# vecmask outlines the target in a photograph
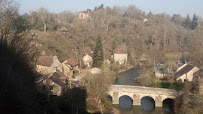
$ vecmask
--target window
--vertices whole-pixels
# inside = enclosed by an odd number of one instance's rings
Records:
[[[188,82],[188,79],[184,79],[184,82]]]
[[[51,85],[50,88],[50,90],[53,90],[54,85]]]

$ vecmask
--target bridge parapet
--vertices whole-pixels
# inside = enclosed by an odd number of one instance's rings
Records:
[[[157,88],[149,87],[137,86],[121,85],[112,85],[109,89],[109,91],[120,92],[136,93],[143,94],[154,94],[163,95],[174,96],[178,96],[179,94],[179,92],[175,91],[177,90],[171,89]]]

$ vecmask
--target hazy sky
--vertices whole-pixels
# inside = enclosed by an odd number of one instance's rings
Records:
[[[20,2],[20,13],[23,13],[39,9],[41,7],[47,8],[49,11],[57,13],[60,12],[67,10],[75,12],[76,11],[78,12],[82,10],[90,9],[94,9],[94,7],[100,5],[100,4],[104,4],[104,6],[108,6],[112,7],[116,5],[119,6],[123,6],[134,5],[138,8],[148,13],[150,11],[152,11],[154,13],[161,13],[176,14],[180,14],[184,16],[187,16],[185,15],[190,14],[191,16],[195,13],[200,16],[203,17],[203,0],[16,0]]]

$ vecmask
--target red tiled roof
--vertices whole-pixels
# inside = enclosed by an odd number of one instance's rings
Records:
[[[74,67],[78,65],[79,64],[76,59],[72,58],[71,58],[69,59],[68,59],[66,63],[72,67]]]
[[[51,56],[40,56],[38,59],[37,64],[43,66],[51,67],[51,66],[53,63],[53,57]]]
[[[176,79],[182,76],[182,75],[187,73],[195,67],[192,65],[187,64],[186,66],[174,74],[175,79]]]

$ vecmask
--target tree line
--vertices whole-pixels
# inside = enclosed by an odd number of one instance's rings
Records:
[[[33,11],[27,14],[22,15],[22,18],[26,20],[25,22],[26,29],[40,33],[39,38],[35,40],[43,45],[46,51],[51,54],[59,55],[62,62],[65,58],[63,53],[66,53],[66,57],[76,56],[75,51],[77,51],[77,56],[80,57],[85,53],[89,53],[93,51],[96,44],[96,39],[100,36],[103,44],[104,54],[105,59],[109,57],[113,53],[117,52],[121,50],[125,51],[129,56],[129,60],[130,64],[134,64],[136,59],[139,59],[140,55],[144,53],[150,55],[151,59],[151,63],[154,61],[161,62],[165,61],[164,57],[166,53],[175,52],[188,52],[190,55],[183,55],[184,61],[191,61],[200,66],[203,58],[197,55],[197,53],[202,53],[202,36],[201,38],[203,28],[202,25],[202,21],[195,13],[192,20],[190,19],[189,14],[186,18],[178,14],[171,16],[167,14],[154,14],[151,12],[147,13],[139,9],[134,6],[124,7],[104,7],[103,5],[96,9],[98,10],[93,10],[89,13],[90,17],[82,20],[78,18],[78,13],[74,13],[70,11],[65,11],[57,14],[51,13],[47,10],[45,8],[41,8],[37,11]],[[59,33],[60,28],[64,26],[68,29],[68,33],[65,35]],[[149,21],[143,22],[145,18]],[[49,34],[42,33],[43,31],[49,33]],[[60,45],[56,43],[61,41]],[[57,42],[54,44],[51,42]]]

